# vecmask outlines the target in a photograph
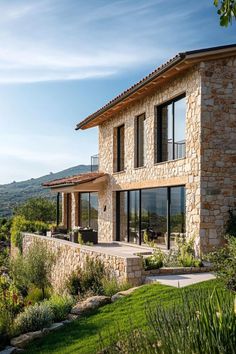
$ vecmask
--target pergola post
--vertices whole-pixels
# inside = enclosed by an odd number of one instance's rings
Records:
[[[57,195],[57,199],[56,214],[56,225],[59,226],[60,220],[60,194],[58,191]]]

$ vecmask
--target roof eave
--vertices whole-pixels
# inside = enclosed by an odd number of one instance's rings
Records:
[[[158,69],[141,81],[116,98],[106,105],[77,124],[75,130],[83,129],[87,129],[93,126],[99,125],[99,123],[92,125],[91,122],[120,103],[131,96],[136,92],[146,85],[160,76],[164,73],[172,68],[181,62],[187,62],[193,65],[203,60],[211,60],[214,55],[219,56],[226,56],[231,54],[235,54],[236,48],[236,44],[230,44],[232,45],[220,46],[190,51],[180,53],[162,67]]]
[[[164,67],[154,73],[145,80],[136,85],[132,88],[126,93],[122,95],[104,107],[88,117],[88,118],[84,120],[77,124],[75,130],[83,129],[85,126],[100,115],[107,111],[133,94],[141,88],[146,85],[153,80],[177,64],[179,64],[185,57],[185,53],[179,53],[173,60]]]

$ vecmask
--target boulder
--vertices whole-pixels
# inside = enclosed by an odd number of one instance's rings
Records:
[[[42,337],[43,336],[43,332],[39,330],[40,331],[30,332],[26,333],[19,336],[11,339],[11,342],[10,342],[13,347],[21,348],[21,349],[23,348],[29,343],[34,340]]]
[[[63,327],[64,324],[61,322],[57,323],[53,323],[48,329],[49,329],[49,332],[55,331]]]
[[[78,317],[79,316],[74,314],[70,314],[67,316],[67,320],[71,322],[75,321]]]
[[[119,292],[113,295],[111,299],[112,302],[116,301],[121,298],[125,297],[131,294],[137,289],[140,287],[134,287],[132,288],[131,288],[127,290]]]
[[[95,309],[110,303],[111,302],[111,298],[106,296],[92,296],[83,301],[79,302],[72,308],[71,313],[71,314],[76,315],[80,315]]]

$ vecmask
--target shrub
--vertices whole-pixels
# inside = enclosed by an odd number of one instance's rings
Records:
[[[171,250],[167,253],[165,253],[160,249],[156,247],[154,249],[154,253],[150,256],[143,258],[143,263],[145,271],[146,270],[154,269],[158,269],[164,266],[169,267],[198,267],[202,266],[202,261],[194,256],[194,240],[190,239],[190,240],[179,239],[177,242],[177,250]]]
[[[216,272],[218,278],[222,280],[227,288],[232,291],[236,293],[236,238],[232,236],[226,236],[227,244],[223,247],[212,253],[208,255],[208,259],[212,262]]]
[[[143,258],[143,261],[144,269],[148,270],[151,269],[158,269],[162,267],[163,266],[164,256],[163,252],[158,248],[157,247],[154,251],[154,253],[150,256]]]
[[[54,321],[60,321],[65,320],[71,309],[74,303],[74,301],[72,297],[68,295],[61,296],[57,295],[53,295],[50,299],[45,301],[44,303],[48,305],[51,309],[53,313],[54,317]]]
[[[83,296],[89,292],[92,294],[102,294],[103,292],[102,280],[106,275],[103,263],[97,259],[95,260],[91,258],[87,257],[83,269],[79,268],[78,267],[77,272],[73,272],[69,278],[66,285],[68,290],[71,295],[79,295]]]
[[[12,326],[13,320],[15,316],[23,307],[23,303],[22,298],[18,290],[8,276],[0,276],[0,333],[4,334],[8,334],[9,333]]]
[[[66,283],[66,288],[69,294],[73,296],[76,296],[81,293],[81,289],[80,274],[81,270],[79,267],[78,270],[71,273],[71,274],[67,280]]]
[[[166,255],[164,260],[164,264],[165,266],[196,267],[200,267],[203,265],[201,260],[195,257],[194,254],[194,239],[188,239],[180,238],[176,240],[177,250],[172,252],[170,255]]]
[[[11,232],[11,241],[14,246],[18,247],[21,252],[22,252],[22,232],[32,232],[45,233],[48,228],[49,230],[49,224],[39,221],[31,221],[27,220],[24,216],[14,216],[12,223]]]
[[[109,278],[107,276],[102,279],[102,287],[103,295],[107,296],[111,296],[110,297],[118,292],[123,291],[124,291],[130,288],[131,286],[127,281],[121,282],[123,283],[118,283],[117,279],[113,277]]]
[[[101,294],[102,292],[102,280],[105,274],[105,271],[103,263],[99,260],[95,260],[92,258],[87,257],[86,260],[84,268],[82,272],[80,272],[80,281],[82,294],[84,294],[89,291],[93,293],[94,294]]]
[[[33,286],[34,287],[29,288],[27,292],[27,295],[24,300],[25,305],[33,305],[36,303],[40,302],[44,300],[44,298],[48,299],[50,296],[50,288],[45,288],[45,292],[43,297],[43,295],[42,290]]]
[[[52,324],[54,319],[54,315],[52,310],[50,306],[46,303],[39,303],[41,304],[36,304],[32,306],[29,306],[25,308],[24,312],[20,313],[15,319],[13,328],[14,334],[20,334],[28,332],[40,330],[44,328],[48,327]]]
[[[225,292],[216,292],[207,294],[203,291],[199,291],[192,293],[187,291],[180,302],[170,306],[166,307],[159,303],[154,307],[147,308],[147,327],[145,330],[133,329],[131,327],[129,332],[119,331],[116,338],[112,337],[110,346],[104,348],[104,343],[100,352],[108,354],[113,353],[132,353],[169,354],[177,352],[183,354],[193,353],[196,354],[208,354],[235,353],[236,341],[236,317],[234,311],[234,297]]]
[[[45,298],[45,289],[51,286],[50,279],[51,271],[57,257],[51,253],[48,249],[46,244],[40,240],[35,240],[30,246],[27,252],[24,256],[20,254],[11,261],[11,274],[14,280],[18,285],[20,287],[27,289],[33,285],[37,288],[41,289],[43,298]]]

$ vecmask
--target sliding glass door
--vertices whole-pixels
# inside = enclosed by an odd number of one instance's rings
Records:
[[[129,191],[129,216],[128,214],[129,220],[128,240],[130,243],[134,243],[139,244],[140,242],[140,192],[139,190],[135,190],[133,191]]]
[[[142,207],[141,213],[142,237],[142,241],[153,241],[158,244],[165,244],[166,240],[165,241],[167,230],[167,188],[157,188],[153,189],[145,189],[141,191],[142,199],[141,205]]]
[[[116,227],[117,240],[138,244],[144,243],[148,241],[153,242],[158,245],[162,245],[168,248],[173,247],[177,238],[185,236],[185,186],[179,186],[177,187],[168,187],[137,190],[125,191],[117,192],[117,212]]]

